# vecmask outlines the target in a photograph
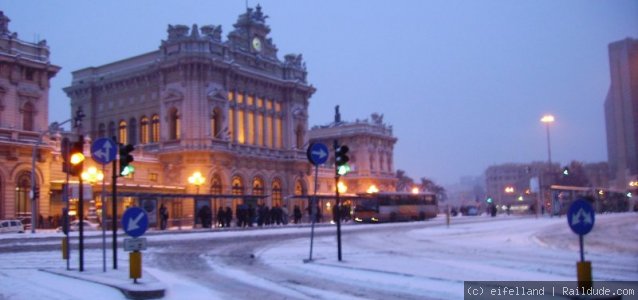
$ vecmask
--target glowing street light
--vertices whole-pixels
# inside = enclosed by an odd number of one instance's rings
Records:
[[[193,173],[193,175],[188,178],[188,182],[191,184],[195,185],[197,189],[197,195],[199,192],[199,186],[201,186],[205,181],[206,180],[199,171],[197,171]]]
[[[419,192],[419,188],[417,187],[413,187],[411,191],[413,195],[414,194],[418,194]]]
[[[379,191],[379,189],[375,186],[377,185],[372,184],[374,185],[372,185],[368,188],[366,192],[369,193],[378,193]]]
[[[340,194],[346,193],[348,189],[346,185],[343,182],[339,181],[337,187]]]
[[[104,179],[104,174],[100,171],[98,171],[96,167],[90,166],[87,170],[87,171],[81,173],[81,176],[83,180],[93,184]]]
[[[514,193],[515,190],[514,187],[510,186],[506,186],[508,187],[505,187],[504,191],[509,194]]]

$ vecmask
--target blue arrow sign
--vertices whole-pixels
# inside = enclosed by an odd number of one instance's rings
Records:
[[[327,161],[329,153],[326,145],[322,143],[312,143],[308,148],[307,152],[307,156],[310,162],[314,165],[319,165],[324,163]]]
[[[105,164],[109,163],[115,159],[116,157],[117,148],[114,141],[109,138],[99,138],[92,143],[91,148],[91,154],[94,161],[101,164]]]
[[[573,232],[579,235],[584,235],[590,232],[594,226],[595,220],[595,213],[592,207],[589,202],[583,199],[579,199],[572,203],[568,211],[567,216],[568,224]]]
[[[141,208],[137,207],[129,207],[124,213],[121,221],[122,227],[126,234],[132,237],[138,237],[144,234],[148,227],[148,216],[145,211]]]

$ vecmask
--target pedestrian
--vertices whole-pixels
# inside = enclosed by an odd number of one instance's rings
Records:
[[[281,209],[282,221],[283,225],[287,225],[289,221],[289,212],[285,203],[284,205]]]
[[[228,206],[227,205],[225,212],[224,219],[225,223],[225,227],[230,227],[232,219],[232,209]]]
[[[302,217],[302,213],[300,208],[299,205],[295,205],[294,208],[294,213],[293,211],[294,217],[294,223],[296,224],[300,223],[300,221]]]
[[[169,217],[168,211],[164,204],[161,204],[160,211],[160,229],[162,230],[166,230],[167,226],[167,221]]]
[[[221,205],[218,209],[217,214],[217,223],[219,227],[224,227],[225,219],[225,214],[224,209]]]

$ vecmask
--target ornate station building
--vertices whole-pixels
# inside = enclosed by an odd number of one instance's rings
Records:
[[[222,39],[221,26],[169,25],[166,39],[161,42],[157,50],[107,64],[74,71],[71,85],[63,89],[71,100],[72,114],[81,110],[86,117],[72,131],[64,134],[74,138],[84,136],[85,154],[89,155],[91,142],[99,138],[114,137],[120,143],[133,145],[135,173],[117,179],[118,215],[129,205],[142,205],[151,213],[150,220],[154,224],[159,206],[166,205],[171,219],[183,219],[192,222],[201,207],[209,205],[214,212],[220,207],[231,207],[234,212],[238,205],[308,206],[294,195],[309,195],[314,182],[313,169],[305,154],[309,139],[329,142],[336,137],[350,145],[354,170],[347,180],[352,192],[364,192],[371,186],[394,191],[392,152],[395,141],[391,128],[382,123],[382,117],[375,115],[371,121],[349,123],[343,122],[308,130],[308,106],[315,89],[307,80],[307,71],[301,55],[287,53],[281,61],[260,6],[240,15],[226,39]],[[0,144],[9,139],[10,146],[1,145],[3,162],[0,177],[2,217],[14,217],[17,213],[30,211],[28,197],[31,153],[36,139],[44,137],[36,165],[37,184],[42,186],[38,212],[45,217],[59,215],[63,205],[62,186],[66,175],[62,172],[59,135],[39,133],[47,129],[48,81],[60,68],[49,64],[46,43],[34,45],[17,41],[6,29],[6,19],[2,36],[2,60],[0,84]],[[101,185],[89,181],[83,188],[91,201],[89,215],[102,208]],[[321,193],[328,194],[334,190],[334,169],[321,167]],[[31,48],[33,58],[12,54],[13,47]],[[112,164],[104,167],[107,190],[110,194]],[[85,167],[102,167],[88,158]],[[12,118],[5,117],[10,110]]]

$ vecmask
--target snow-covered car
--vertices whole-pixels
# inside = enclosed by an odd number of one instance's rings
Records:
[[[24,227],[21,221],[19,220],[0,220],[0,233],[23,233],[24,231]]]
[[[85,231],[94,231],[100,229],[100,225],[99,223],[95,223],[84,219],[83,224],[84,222],[83,229]],[[77,220],[73,221],[69,224],[69,230],[72,231],[78,231],[80,222]],[[58,227],[56,232],[61,232],[63,231],[62,227]]]

